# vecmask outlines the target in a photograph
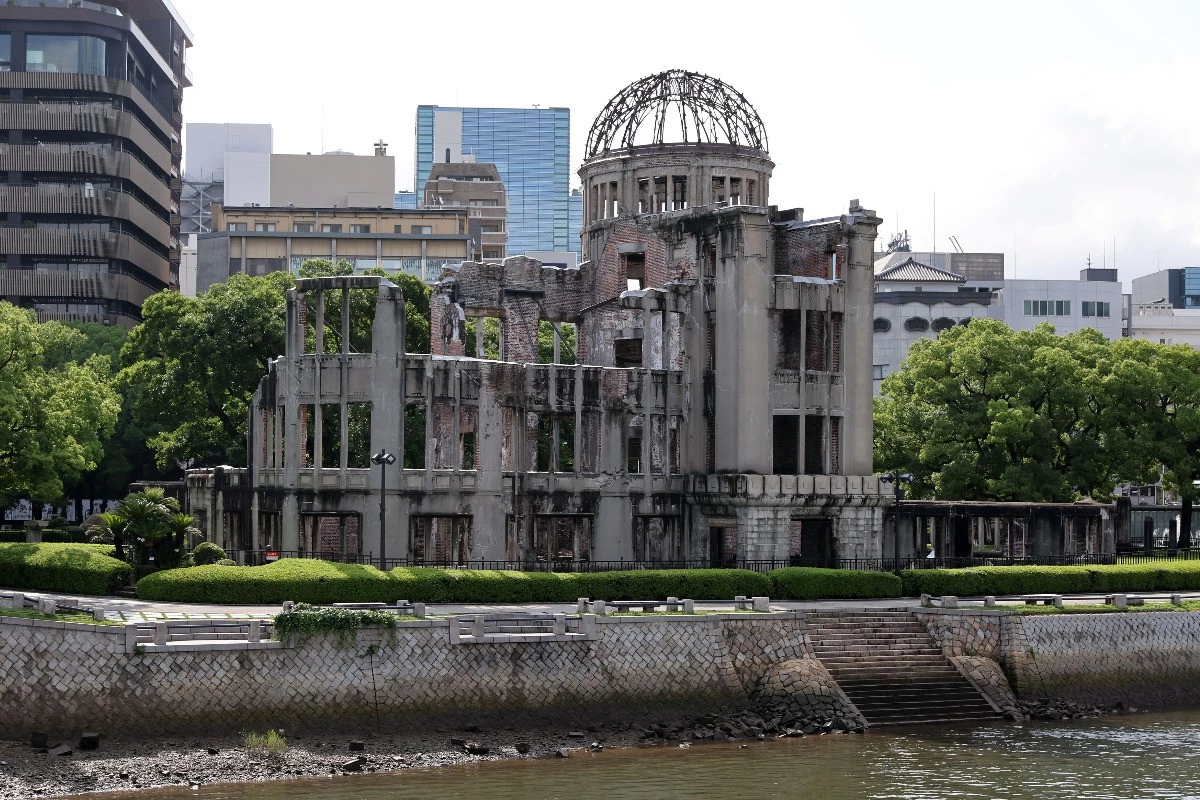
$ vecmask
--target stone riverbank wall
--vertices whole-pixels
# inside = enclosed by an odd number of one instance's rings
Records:
[[[358,727],[375,722],[397,727],[445,726],[459,721],[561,718],[574,726],[586,715],[631,720],[660,708],[689,713],[791,694],[798,711],[858,713],[813,655],[802,611],[764,614],[579,618],[565,633],[547,638],[471,636],[469,625],[451,634],[451,620],[401,622],[393,633],[361,630],[352,643],[324,635],[295,646],[272,641],[184,642],[140,646],[128,627],[100,626],[0,617],[0,724],[6,736],[22,736],[32,730],[84,730],[144,734],[283,728],[290,730]],[[923,610],[917,613],[954,664],[1002,711],[1020,699],[1048,697],[1095,705],[1120,702],[1145,707],[1200,703],[1200,613],[1166,612],[1024,616],[974,610]]]
[[[1163,707],[1200,704],[1200,612],[1145,612],[1086,614],[1020,615],[997,611],[960,609],[951,611],[923,610],[918,614],[955,665],[1001,708],[1010,704],[1014,694],[1022,699],[1053,698],[1085,705],[1102,706],[1120,703],[1142,707]],[[999,686],[996,676],[1001,672],[1010,686]]]
[[[289,730],[351,727],[377,721],[402,727],[504,716],[561,714],[575,722],[581,709],[610,716],[663,708],[706,711],[752,700],[765,673],[779,662],[812,658],[799,613],[581,618],[576,632],[536,641],[514,637],[451,636],[449,620],[400,622],[392,635],[379,629],[360,631],[352,644],[321,635],[294,647],[271,641],[136,645],[123,628],[0,617],[0,725],[9,736],[31,730],[94,730],[131,733],[230,731],[283,727]],[[831,681],[823,696],[839,691]]]

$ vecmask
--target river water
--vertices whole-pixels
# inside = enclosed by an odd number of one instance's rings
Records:
[[[203,787],[197,791],[174,790],[145,792],[137,797],[211,800],[447,800],[454,798],[490,800],[645,800],[667,798],[694,800],[756,800],[760,798],[805,798],[839,800],[851,798],[1033,800],[1149,799],[1200,798],[1200,711],[1128,715],[1054,723],[883,729],[863,735],[835,735],[757,742],[744,746],[735,743],[608,750],[596,754],[575,751],[569,759],[496,762],[449,768],[264,784]]]

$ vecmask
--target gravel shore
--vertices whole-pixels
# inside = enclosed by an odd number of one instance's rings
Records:
[[[30,741],[0,741],[0,799],[61,797],[65,795],[169,787],[202,786],[217,783],[252,782],[433,767],[508,759],[569,757],[572,750],[655,745],[678,746],[684,742],[755,740],[785,736],[841,732],[854,726],[831,719],[803,720],[773,707],[719,709],[706,714],[661,713],[634,721],[598,721],[573,728],[553,724],[519,728],[484,723],[416,732],[283,733],[288,743],[283,753],[247,749],[242,736],[163,737],[159,738],[101,737],[98,750],[81,750],[79,738],[50,737],[46,747],[32,747]],[[55,754],[69,747],[70,753]]]

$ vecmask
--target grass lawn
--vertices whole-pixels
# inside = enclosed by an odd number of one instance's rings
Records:
[[[1161,611],[1172,611],[1193,612],[1200,611],[1200,600],[1184,602],[1182,606],[1176,606],[1166,602],[1147,603],[1141,606],[1129,606],[1125,609],[1117,609],[1114,605],[1100,604],[1066,604],[1060,609],[1053,606],[1039,606],[1007,607],[1003,610],[1012,610],[1015,614],[1040,615],[1084,613],[1115,613]]]
[[[108,620],[97,622],[90,614],[76,613],[60,613],[56,615],[46,615],[33,609],[0,608],[0,616],[17,617],[44,620],[69,622],[96,625],[124,625],[122,621]]]

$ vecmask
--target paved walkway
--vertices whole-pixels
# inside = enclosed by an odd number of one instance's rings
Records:
[[[280,605],[230,605],[152,602],[116,597],[101,597],[32,592],[25,592],[26,598],[53,597],[59,605],[88,609],[100,608],[104,610],[108,619],[142,622],[176,619],[205,618],[235,619],[269,617],[281,612]],[[430,615],[531,614],[576,613],[576,604],[551,603],[547,604],[428,604],[427,611]],[[918,608],[920,602],[914,598],[872,600],[772,601],[772,610],[820,610],[888,608]],[[1064,595],[1064,604],[1104,604],[1105,594]],[[709,603],[697,601],[696,610],[713,611],[732,608],[730,603]],[[1025,605],[1019,596],[997,598],[999,606],[1015,607]],[[1151,602],[1169,602],[1170,593],[1137,594]],[[960,605],[966,608],[983,606],[983,598],[960,598]],[[1183,594],[1184,600],[1200,600],[1200,593]]]

